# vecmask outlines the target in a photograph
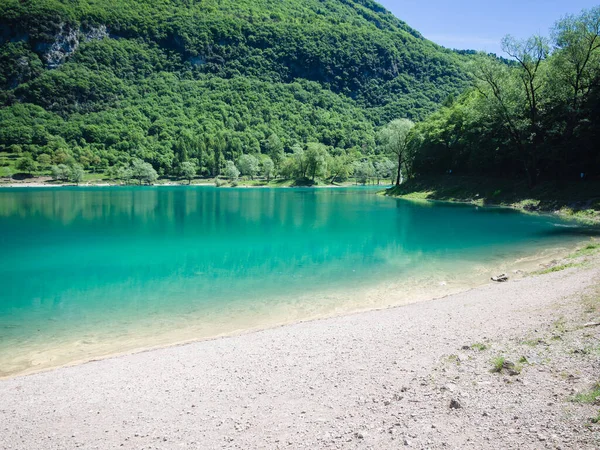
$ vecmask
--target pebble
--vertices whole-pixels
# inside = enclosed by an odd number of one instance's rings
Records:
[[[452,409],[458,409],[462,408],[462,406],[460,402],[455,399],[451,399],[449,407]]]

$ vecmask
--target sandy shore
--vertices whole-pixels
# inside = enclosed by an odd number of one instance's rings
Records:
[[[583,325],[600,320],[599,259],[591,257],[583,267],[486,286],[439,300],[292,325],[253,333],[129,355],[0,381],[0,449],[128,448],[401,448],[599,448],[600,426],[588,421],[599,414],[599,406],[568,401],[578,392],[587,392],[600,378],[600,327]],[[516,372],[492,373],[493,360],[500,355],[517,364]]]

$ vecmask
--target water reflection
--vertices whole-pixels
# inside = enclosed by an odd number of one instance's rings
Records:
[[[556,227],[561,223],[547,217],[519,214],[512,211],[443,204],[423,204],[383,198],[366,189],[228,189],[184,187],[150,188],[95,188],[17,189],[0,191],[0,276],[3,286],[0,302],[0,352],[34,337],[42,339],[73,333],[85,334],[116,323],[122,330],[145,321],[150,328],[155,321],[176,317],[201,322],[216,311],[252,309],[281,299],[306,298],[307,293],[351,291],[384,280],[407,280],[431,271],[469,270],[476,265],[509,255],[515,256],[591,234],[589,229]]]

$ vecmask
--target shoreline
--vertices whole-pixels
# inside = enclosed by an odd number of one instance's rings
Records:
[[[193,337],[189,335],[195,328],[182,328],[170,333],[139,337],[128,345],[115,340],[113,344],[115,350],[96,350],[97,354],[74,359],[68,362],[45,365],[38,363],[39,368],[33,367],[0,375],[0,381],[54,371],[69,367],[75,367],[93,362],[129,356],[136,354],[247,335],[268,330],[316,321],[328,320],[367,313],[374,311],[382,311],[400,308],[416,304],[434,302],[456,295],[462,294],[488,286],[497,284],[482,275],[445,273],[459,278],[459,283],[450,280],[424,285],[422,279],[418,287],[407,290],[407,284],[392,285],[390,280],[378,282],[371,286],[367,286],[354,293],[360,299],[350,303],[344,293],[323,303],[320,310],[299,318],[287,317],[281,311],[281,317],[277,320],[264,322],[264,317],[259,314],[254,320],[255,325],[249,327],[240,324],[229,331],[216,329],[205,336]],[[498,273],[504,268],[507,272],[511,281],[522,280],[535,275],[541,271],[559,267],[568,263],[579,265],[581,260],[570,257],[590,241],[581,241],[576,244],[565,247],[544,250],[540,253],[533,254],[515,259],[511,258],[499,264]],[[272,311],[290,308],[289,302],[271,305]],[[327,291],[324,298],[328,298],[333,294]],[[388,299],[383,302],[377,299],[383,298]],[[164,342],[152,344],[153,337],[155,342]],[[486,275],[492,274],[485,270]],[[140,332],[146,331],[143,327]],[[109,348],[111,344],[105,343]]]
[[[392,188],[393,184],[356,184],[351,182],[347,182],[340,184],[293,185],[291,179],[280,180],[280,183],[272,183],[276,180],[259,184],[254,184],[252,180],[239,180],[235,186],[229,184],[231,181],[221,180],[225,184],[217,186],[212,179],[197,179],[198,182],[192,183],[173,181],[168,181],[149,184],[127,184],[107,181],[89,182],[77,184],[71,183],[55,183],[50,180],[25,182],[6,182],[0,181],[0,188],[19,188],[23,187],[34,188],[83,187],[180,187],[205,187],[238,188],[341,188],[360,187],[379,188],[383,191]]]
[[[486,208],[505,208],[528,214],[546,215],[591,226],[600,225],[600,212],[586,214],[582,211],[563,207],[562,208],[532,207],[528,200],[503,203],[491,203],[482,198],[446,198],[442,196],[437,196],[428,191],[417,189],[402,193],[393,193],[396,187],[392,185],[376,185],[372,184],[360,185],[353,184],[301,186],[287,185],[270,185],[266,184],[256,185],[242,183],[235,186],[226,185],[218,186],[211,182],[190,184],[175,182],[168,182],[149,185],[98,183],[77,184],[25,183],[0,183],[0,189],[33,188],[47,188],[51,189],[60,188],[118,188],[187,187],[207,187],[225,189],[288,189],[292,188],[301,189],[339,189],[356,187],[374,189],[380,189],[379,194],[391,198],[399,199],[416,202],[428,202],[460,204]]]
[[[30,449],[104,446],[130,448],[148,447],[177,448],[201,445],[211,448],[224,447],[395,448],[399,445],[434,448],[578,448],[595,448],[599,443],[596,425],[588,419],[599,412],[595,405],[572,401],[576,393],[586,393],[597,380],[597,354],[581,350],[597,343],[600,327],[588,326],[600,314],[599,253],[589,257],[587,266],[496,284],[490,284],[444,298],[397,307],[299,323],[238,335],[132,354],[0,381],[0,395],[5,401],[0,417],[6,428],[0,448]],[[492,371],[499,358],[516,363],[514,373]]]
[[[0,184],[0,189],[31,188],[47,188],[51,189],[58,188],[93,188],[97,187],[132,188],[173,187],[211,187],[223,189],[253,188],[268,189],[332,189],[355,188],[364,188],[387,190],[391,186],[383,185],[373,185],[369,184],[365,185],[345,184],[347,185],[316,185],[312,186],[280,185],[251,185],[239,184],[235,186],[227,185],[216,186],[214,183],[195,183],[191,184],[177,183],[161,183],[148,185],[99,183],[93,184],[66,184],[20,183]]]
[[[387,190],[384,195],[391,197],[414,201],[430,201],[466,204],[482,207],[504,207],[528,213],[551,214],[566,220],[570,220],[590,225],[600,225],[600,182],[591,181],[584,184],[578,183],[573,183],[562,186],[549,182],[543,183],[531,189],[520,182],[503,179],[490,180],[465,176],[455,176],[451,177],[446,175],[434,178],[414,179]]]

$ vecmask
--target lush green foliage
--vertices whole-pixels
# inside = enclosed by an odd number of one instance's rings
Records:
[[[462,67],[466,57],[434,45],[371,0],[220,0],[164,0],[153,2],[126,0],[4,0],[0,6],[0,104],[0,150],[35,160],[47,170],[49,164],[81,165],[88,171],[104,171],[111,167],[126,167],[135,157],[150,163],[159,175],[183,175],[182,164],[190,161],[202,176],[219,176],[227,161],[238,161],[242,154],[269,155],[278,171],[283,158],[297,143],[310,155],[309,142],[323,144],[331,155],[351,154],[374,155],[377,128],[398,117],[425,118],[448,96],[460,93],[468,79]],[[311,163],[304,174],[319,176],[318,167]]]
[[[386,153],[394,155],[396,162],[396,185],[398,186],[401,182],[401,173],[404,169],[409,175],[411,166],[409,162],[410,155],[408,154],[410,133],[414,126],[413,122],[407,119],[396,119],[383,128],[380,133],[380,141],[382,148]]]
[[[527,177],[530,187],[542,180],[588,179],[600,175],[600,72],[600,6],[577,16],[568,16],[558,22],[552,32],[552,41],[537,35],[522,42],[508,36],[503,41],[504,48],[515,60],[510,66],[484,55],[477,55],[470,67],[475,88],[416,126],[412,138],[412,167],[417,174],[486,174],[504,177]]]

